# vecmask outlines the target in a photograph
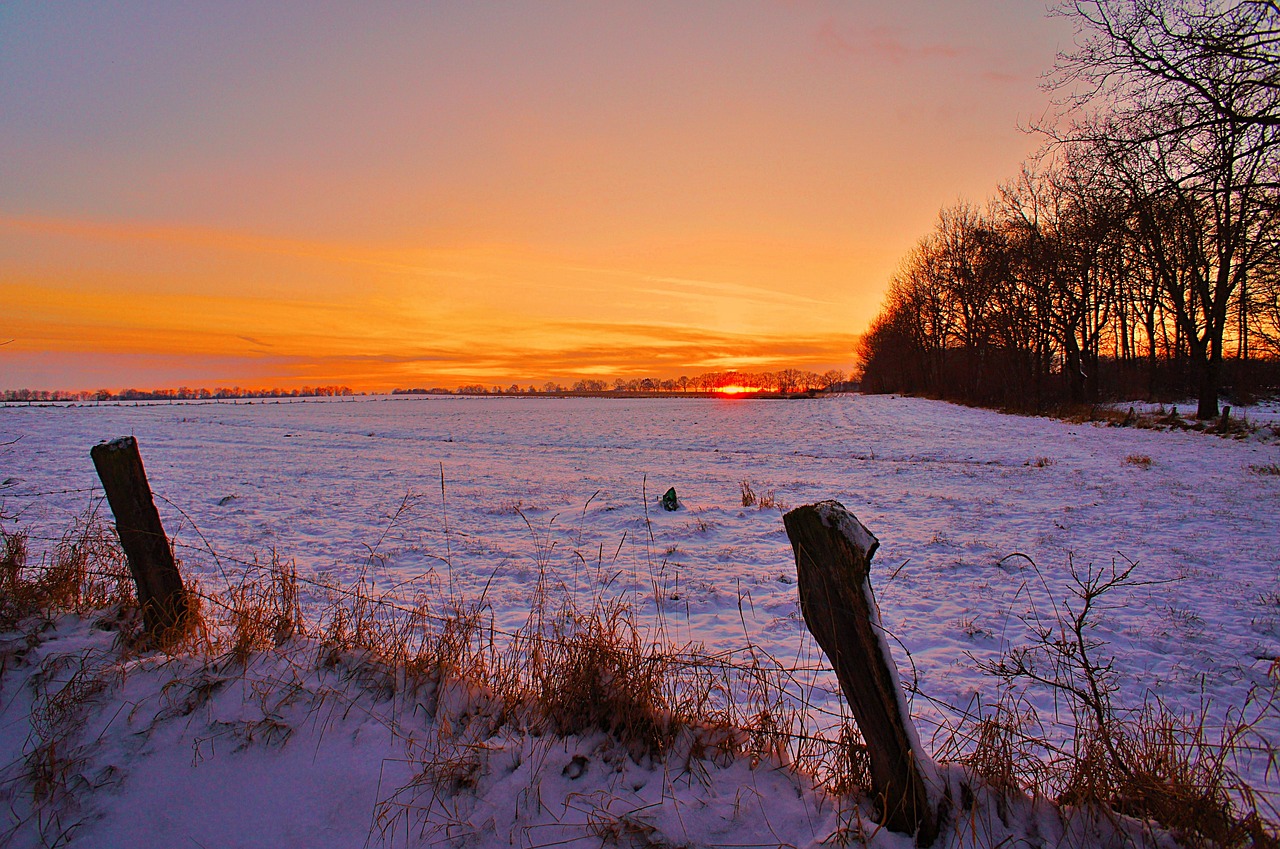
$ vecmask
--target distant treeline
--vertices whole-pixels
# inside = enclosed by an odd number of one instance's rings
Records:
[[[674,379],[642,378],[606,380],[584,379],[569,385],[548,381],[539,386],[513,383],[507,387],[470,384],[453,389],[440,387],[424,388],[398,388],[391,391],[396,395],[508,395],[628,393],[645,394],[692,392],[715,392],[729,387],[785,394],[815,391],[846,391],[856,388],[841,370],[830,370],[822,374],[795,369],[787,369],[777,372],[749,373],[734,371],[705,373],[692,378],[684,376]],[[39,390],[26,389],[0,390],[0,402],[90,402],[263,399],[351,396],[357,394],[347,386],[305,386],[297,389],[193,388],[184,387],[146,390],[128,388],[118,391],[103,389],[92,391]]]
[[[652,378],[581,379],[569,385],[548,381],[540,385],[512,383],[505,388],[499,385],[467,384],[453,390],[437,387],[431,388],[395,389],[392,394],[409,394],[522,395],[576,393],[587,394],[610,393],[638,393],[645,394],[719,391],[728,387],[786,394],[813,391],[840,391],[852,388],[843,370],[833,369],[821,374],[797,369],[786,369],[776,372],[749,373],[735,371],[703,373],[694,377],[682,376],[670,379]]]
[[[156,389],[146,390],[127,388],[116,392],[106,389],[91,391],[38,390],[25,389],[0,390],[0,401],[52,401],[79,402],[195,400],[322,397],[349,396],[356,394],[347,386],[305,386],[293,389],[244,389],[239,387],[197,388]]]
[[[1222,393],[1244,396],[1280,385],[1280,89],[1275,80],[1280,13],[1274,4],[1083,0],[1062,7],[1081,29],[1077,52],[1061,57],[1054,73],[1061,111],[1040,128],[1049,141],[1045,153],[982,208],[963,203],[944,209],[934,230],[916,245],[892,280],[881,312],[859,344],[863,391],[920,393],[984,404],[1039,409],[1115,398],[1189,396],[1198,398],[1198,418],[1215,417]]]

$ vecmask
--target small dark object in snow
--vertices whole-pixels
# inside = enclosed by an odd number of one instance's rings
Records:
[[[674,511],[679,508],[679,504],[675,488],[673,487],[666,491],[662,497],[661,502],[664,509],[668,511]]]
[[[230,503],[237,499],[235,495],[228,495],[221,498],[218,502],[218,506],[225,506]]]
[[[588,762],[586,758],[581,755],[577,755],[564,767],[562,774],[572,780],[575,780],[581,777],[587,772]]]

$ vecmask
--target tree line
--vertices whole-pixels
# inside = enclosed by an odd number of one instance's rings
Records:
[[[505,389],[498,385],[466,384],[453,389],[442,387],[393,389],[393,395],[505,395],[625,393],[647,394],[719,391],[729,387],[784,394],[814,391],[838,391],[852,388],[844,371],[835,368],[822,374],[800,369],[784,369],[776,372],[751,373],[734,371],[718,371],[669,379],[655,378],[582,379],[568,385],[549,380],[541,385],[512,383]],[[266,399],[351,396],[357,393],[347,386],[326,385],[296,388],[247,389],[239,387],[195,388],[184,387],[143,390],[133,388],[72,391],[20,389],[0,390],[0,402],[91,402]]]
[[[143,390],[134,388],[125,388],[118,391],[108,389],[73,391],[20,389],[0,390],[0,401],[55,402],[163,401],[170,400],[211,400],[318,397],[343,397],[355,394],[349,387],[334,385],[296,388],[246,389],[239,387],[194,388],[184,387]]]
[[[512,383],[505,389],[498,385],[487,387],[481,384],[462,385],[455,390],[439,387],[427,389],[395,389],[392,394],[434,394],[501,395],[629,393],[651,394],[664,393],[715,392],[731,387],[770,393],[795,393],[813,391],[837,391],[850,388],[844,370],[832,369],[820,374],[812,371],[797,369],[784,369],[776,372],[713,371],[691,377],[683,375],[677,378],[642,377],[605,379],[583,378],[571,384],[547,381],[540,385]]]
[[[1223,390],[1243,394],[1280,384],[1280,9],[1276,2],[1185,0],[1074,0],[1056,10],[1078,24],[1077,50],[1060,56],[1051,78],[1059,109],[1036,129],[1048,139],[1044,151],[982,206],[961,202],[942,210],[935,228],[914,247],[890,282],[884,305],[858,346],[864,391],[923,393],[972,402],[1025,408],[1096,402],[1110,397],[1194,397],[1200,418],[1216,417]]]

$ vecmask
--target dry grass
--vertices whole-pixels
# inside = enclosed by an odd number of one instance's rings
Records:
[[[1184,417],[1175,405],[1167,410],[1162,406],[1151,412],[1137,412],[1132,406],[1123,411],[1107,405],[1079,405],[1056,408],[1051,414],[1070,423],[1103,423],[1112,427],[1133,427],[1141,429],[1169,431],[1194,431],[1221,436],[1225,438],[1242,439],[1264,431],[1257,424],[1250,422],[1247,416],[1231,414],[1229,407],[1223,407],[1223,414],[1213,419],[1202,420]],[[1266,427],[1272,437],[1280,435],[1280,429],[1273,425]]]
[[[1250,722],[1237,715],[1214,733],[1207,727],[1205,714],[1174,714],[1155,701],[1124,720],[1114,718],[1104,729],[1088,723],[1078,728],[1069,757],[1059,758],[1048,778],[1060,804],[1100,809],[1154,822],[1171,831],[1184,846],[1273,847],[1277,845],[1275,813],[1235,772],[1231,763],[1250,743],[1257,717]]]
[[[99,520],[95,512],[88,512],[76,519],[73,525],[37,563],[29,563],[28,539],[24,533],[0,533],[0,630],[11,630],[22,620],[36,615],[48,617],[65,612],[84,613],[106,609],[119,609],[137,605],[126,561],[112,530]]]
[[[91,511],[77,518],[73,526],[32,564],[25,534],[0,534],[0,632],[26,629],[26,638],[0,652],[0,671],[11,662],[21,662],[49,621],[69,612],[83,615],[107,613],[100,621],[104,626],[119,629],[127,647],[137,635],[140,620],[125,559],[112,534]],[[82,820],[77,813],[83,788],[80,783],[81,761],[70,741],[93,702],[108,688],[114,665],[95,652],[55,656],[43,661],[31,680],[30,736],[11,774],[26,788],[26,801],[9,796],[10,823],[0,831],[0,845],[14,830],[26,826],[42,845],[57,846],[71,839]]]
[[[1233,800],[1243,785],[1229,763],[1232,755],[1252,729],[1238,717],[1215,735],[1206,728],[1205,716],[1173,714],[1158,703],[1145,706],[1122,735],[1128,771],[1123,771],[1110,796],[1114,808],[1123,813],[1153,819],[1182,836],[1205,839],[1219,846],[1267,845],[1262,819],[1255,806],[1241,813]],[[1255,802],[1246,796],[1243,804]]]
[[[203,597],[201,638],[187,645],[212,660],[247,665],[256,653],[275,651],[304,636],[317,647],[316,668],[338,670],[382,699],[401,689],[435,694],[424,702],[436,720],[434,738],[412,749],[416,778],[385,796],[375,818],[380,828],[423,827],[432,805],[476,783],[486,756],[484,742],[499,726],[552,735],[605,733],[636,758],[674,759],[690,776],[706,773],[703,764],[741,757],[805,770],[842,795],[870,786],[866,749],[856,729],[846,722],[837,738],[810,732],[808,703],[793,696],[796,672],[749,644],[736,658],[707,656],[697,645],[669,645],[661,627],[645,629],[625,594],[613,593],[600,563],[588,593],[573,592],[549,579],[553,543],[534,535],[539,574],[526,624],[510,634],[493,627],[483,598],[467,604],[434,591],[406,599],[401,588],[379,593],[363,571],[352,585],[311,581],[273,553],[266,562],[247,564],[238,582]],[[1103,595],[1131,583],[1132,568],[1076,572],[1077,600],[1039,628],[1040,644],[1012,653],[990,668],[1006,682],[1002,698],[938,747],[938,760],[957,761],[1002,795],[1030,792],[1070,805],[1152,820],[1175,832],[1185,845],[1275,846],[1275,811],[1235,773],[1232,760],[1248,746],[1276,755],[1256,731],[1262,717],[1276,714],[1276,696],[1260,694],[1213,729],[1204,716],[1174,714],[1157,703],[1136,711],[1117,710],[1111,703],[1115,671],[1091,636],[1092,617]],[[29,566],[25,537],[6,535],[0,552],[0,623],[9,629],[26,617],[133,604],[123,557],[104,527],[90,518],[82,520],[35,566]],[[25,778],[54,835],[75,765],[63,755],[66,729],[107,684],[100,668],[87,661],[82,669],[52,670],[32,718],[36,739],[26,758]],[[1053,688],[1072,708],[1076,733],[1067,748],[1052,747],[1030,703],[1015,696],[1018,681]],[[449,715],[442,700],[445,692],[466,692],[467,710]],[[597,822],[603,835],[628,831],[626,822],[605,817]],[[310,618],[300,598],[309,591],[325,599]],[[196,687],[184,701],[206,697]]]
[[[637,628],[628,606],[621,600],[600,599],[584,612],[565,606],[552,620],[531,621],[502,656],[507,701],[529,708],[534,722],[564,736],[602,730],[616,737],[638,753],[657,755],[669,749],[681,720],[668,696],[674,690],[671,663],[658,646],[646,641]]]
[[[1153,461],[1151,457],[1147,455],[1137,454],[1131,454],[1124,457],[1123,464],[1132,466],[1143,469],[1149,469],[1153,465]]]
[[[239,583],[226,588],[212,608],[219,620],[213,631],[217,638],[216,650],[227,652],[238,664],[245,664],[252,654],[281,646],[295,635],[304,635],[306,631],[299,598],[298,576],[293,561],[283,562],[273,550],[267,566],[247,570]]]
[[[1170,830],[1184,846],[1277,847],[1277,811],[1240,776],[1234,766],[1241,758],[1266,757],[1270,775],[1277,767],[1277,749],[1258,731],[1264,720],[1273,721],[1280,706],[1280,679],[1272,680],[1270,689],[1252,691],[1244,704],[1232,708],[1218,725],[1210,726],[1210,705],[1185,715],[1172,712],[1156,699],[1136,709],[1121,709],[1112,702],[1119,685],[1114,660],[1104,655],[1105,645],[1093,637],[1098,611],[1106,607],[1108,594],[1143,584],[1132,576],[1136,563],[1102,569],[1070,567],[1073,599],[1058,605],[1050,621],[1028,621],[1035,638],[1031,645],[1012,648],[999,660],[979,665],[1002,681],[1003,698],[991,711],[982,711],[947,743],[976,774],[1001,791],[1025,790],[1069,806],[1148,820]],[[1024,694],[1031,688],[1045,689],[1070,710],[1072,735],[1065,748],[1051,746]]]
[[[1280,464],[1272,463],[1273,464],[1250,465],[1250,470],[1256,474],[1270,476],[1280,476]]]
[[[776,509],[785,512],[787,508],[786,502],[772,489],[758,493],[747,479],[740,482],[742,507],[756,507],[761,510]]]
[[[728,749],[762,758],[775,756],[788,734],[776,698],[782,690],[783,665],[759,659],[744,672],[723,659],[704,658],[694,646],[671,647],[654,631],[643,630],[627,597],[607,594],[607,581],[597,579],[595,592],[583,599],[548,579],[549,544],[539,546],[540,572],[526,624],[510,634],[495,629],[489,621],[484,602],[429,604],[428,593],[406,602],[399,592],[378,593],[366,576],[347,586],[324,582],[315,587],[325,599],[313,621],[304,616],[298,599],[300,579],[291,563],[275,558],[248,571],[238,584],[206,597],[212,650],[243,665],[254,652],[272,650],[294,636],[311,635],[319,647],[318,662],[321,667],[376,670],[368,677],[382,687],[435,688],[457,681],[494,704],[507,721],[543,733],[562,735],[605,732],[637,757],[662,757],[682,738],[687,750],[722,756]],[[730,729],[731,719],[759,726],[745,730]]]

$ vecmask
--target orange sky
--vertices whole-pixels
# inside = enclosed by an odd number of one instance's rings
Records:
[[[282,4],[57,7],[20,1],[0,7],[0,339],[0,388],[77,388],[345,383],[359,390],[645,375],[668,377],[710,370],[849,367],[853,340],[876,312],[889,274],[945,203],[989,195],[1037,144],[1017,129],[1047,105],[1036,84],[1065,36],[1034,2],[725,2],[701,3],[450,2],[335,8]]]

